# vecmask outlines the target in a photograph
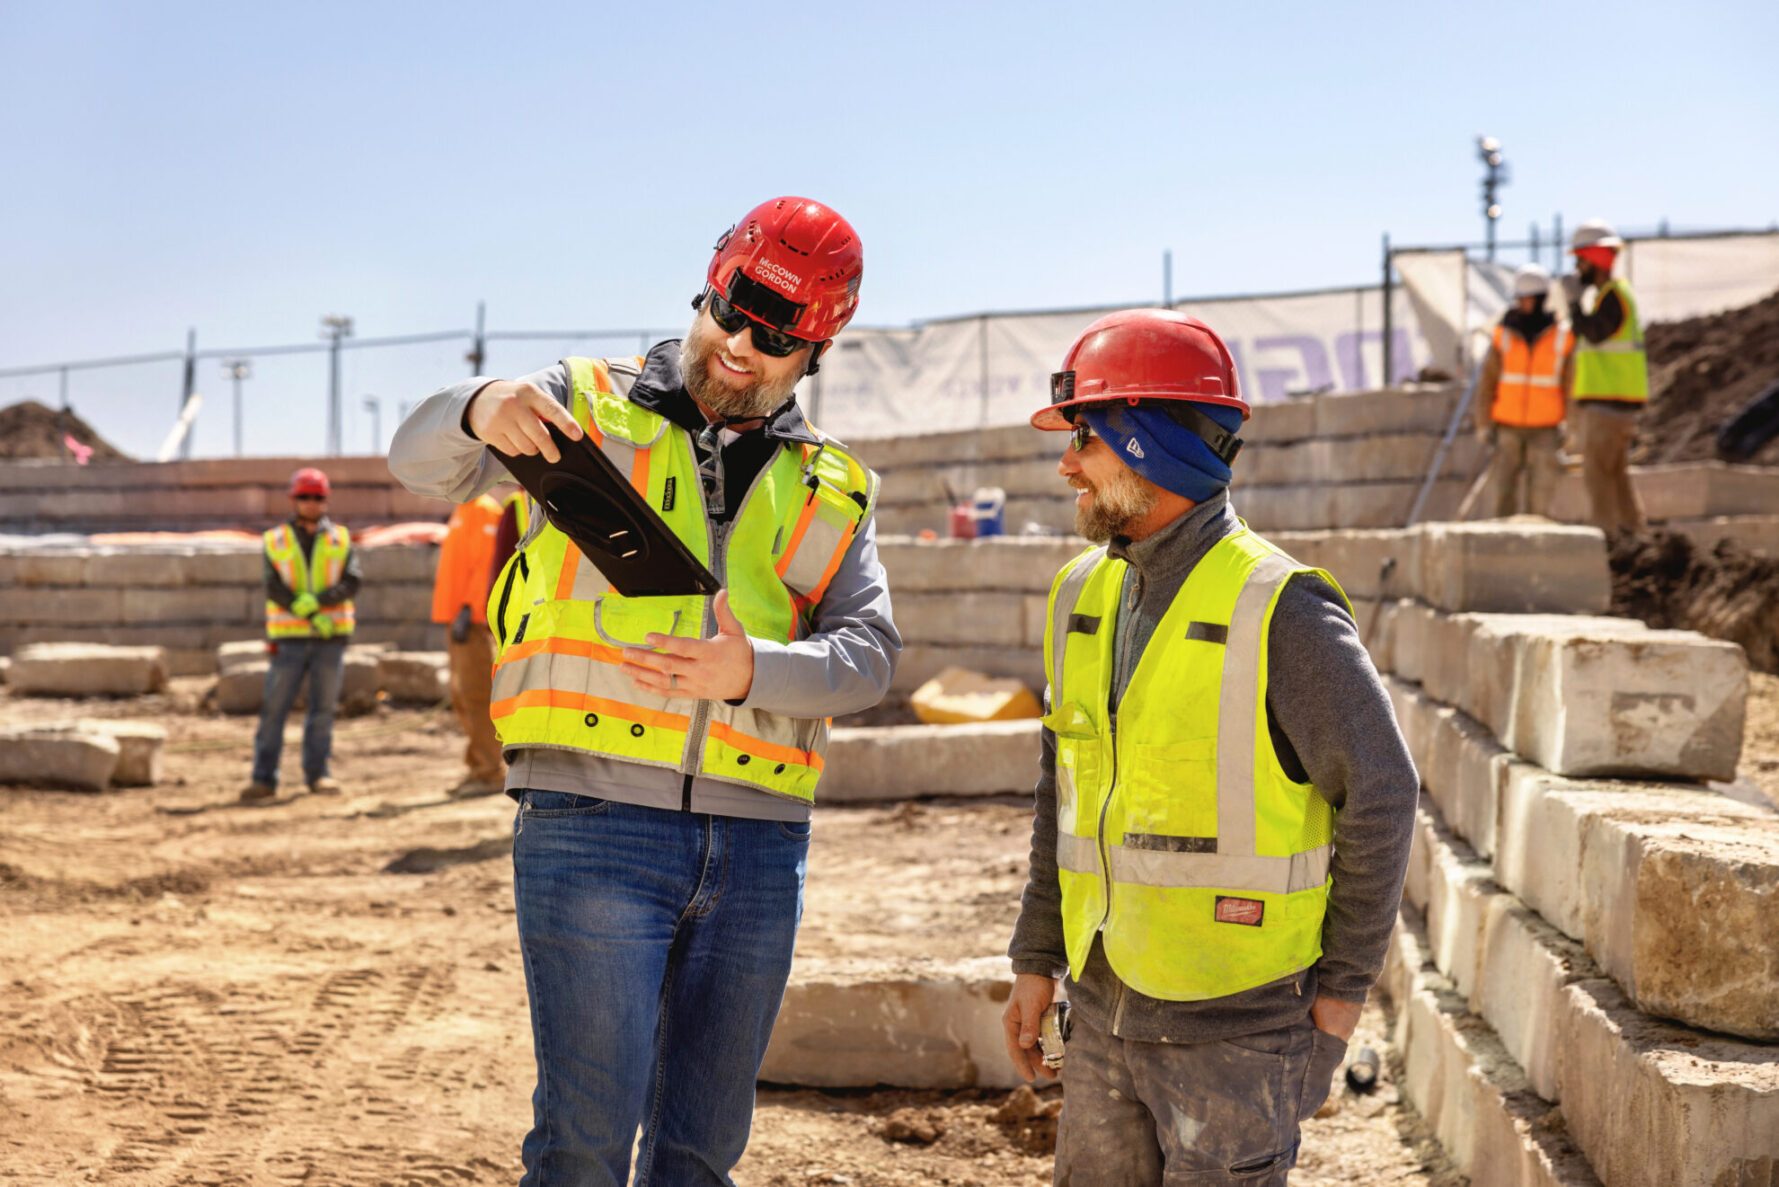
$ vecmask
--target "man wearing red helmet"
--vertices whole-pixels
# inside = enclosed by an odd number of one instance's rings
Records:
[[[497,652],[491,710],[509,765],[505,789],[520,804],[514,832],[515,891],[538,1065],[533,1128],[524,1143],[525,1184],[621,1184],[640,1128],[636,1182],[723,1184],[747,1143],[756,1077],[788,973],[801,903],[811,809],[832,716],[873,706],[887,690],[900,649],[871,521],[878,480],[848,449],[807,425],[792,393],[856,310],[863,259],[854,229],[825,205],[786,197],[757,206],[719,240],[685,340],[663,342],[639,359],[570,359],[514,382],[478,379],[442,390],[416,408],[391,443],[390,469],[414,492],[463,502],[506,476],[485,447],[561,460],[547,426],[597,445],[726,587],[713,598],[622,597],[538,509],[488,603]]]
[[[309,686],[302,747],[302,764],[306,784],[313,794],[338,794],[341,786],[329,773],[332,731],[344,667],[344,652],[355,622],[353,601],[363,576],[346,527],[332,523],[325,514],[331,485],[323,470],[305,467],[293,473],[289,489],[293,512],[289,521],[264,533],[267,632],[271,654],[254,748],[251,782],[238,797],[243,802],[265,801],[276,795],[285,721],[306,678]]]
[[[1009,1054],[1023,1077],[1052,1073],[1040,1055],[1041,1020],[1066,975],[1070,1011],[1055,1182],[1080,1187],[1134,1187],[1165,1182],[1283,1184],[1296,1158],[1299,1122],[1321,1105],[1387,949],[1407,861],[1419,783],[1387,698],[1333,577],[1295,562],[1235,518],[1227,489],[1247,413],[1229,350],[1203,322],[1169,310],[1131,310],[1096,321],[1072,347],[1035,427],[1074,432],[1058,471],[1077,491],[1076,530],[1098,544],[1061,571],[1051,593],[1044,654],[1049,680],[1029,877],[1009,952],[1017,977],[1003,1018]]]

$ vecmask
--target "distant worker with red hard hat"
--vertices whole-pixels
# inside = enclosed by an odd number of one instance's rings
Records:
[[[523,495],[509,493],[501,500],[488,493],[454,508],[440,549],[433,592],[432,621],[446,627],[451,707],[466,737],[464,778],[449,791],[451,798],[464,799],[495,794],[504,790],[506,767],[490,713],[491,673],[494,662],[494,640],[486,620],[488,598],[495,578],[514,550],[524,515]]]
[[[514,830],[515,895],[538,1069],[531,1130],[523,1145],[524,1185],[625,1183],[634,1149],[636,1183],[724,1184],[747,1144],[756,1078],[788,976],[800,910],[812,812],[833,716],[869,708],[886,693],[901,649],[872,522],[879,481],[851,449],[809,426],[793,394],[857,310],[863,250],[849,222],[821,203],[785,196],[758,205],[719,238],[684,339],[658,343],[642,358],[568,359],[516,381],[477,379],[436,392],[409,415],[391,443],[390,470],[413,492],[464,502],[507,476],[487,447],[561,461],[549,428],[597,446],[725,588],[713,597],[622,597],[536,505],[519,548],[496,583],[487,608],[496,651],[491,710],[508,762],[506,792],[519,803]]]
[[[1629,475],[1629,455],[1639,413],[1648,400],[1648,373],[1643,331],[1634,294],[1627,280],[1614,275],[1614,265],[1625,243],[1603,219],[1589,219],[1576,228],[1571,241],[1577,269],[1561,279],[1575,341],[1572,392],[1574,422],[1571,435],[1578,440],[1593,523],[1611,537],[1643,529],[1646,522],[1643,506]]]
[[[1477,388],[1479,434],[1493,450],[1491,480],[1496,496],[1495,515],[1503,517],[1523,511],[1547,516],[1560,468],[1561,427],[1566,417],[1572,335],[1545,306],[1550,287],[1550,274],[1536,265],[1526,265],[1515,272],[1512,304],[1494,329]]]
[[[313,794],[340,794],[341,786],[329,773],[333,725],[344,671],[344,652],[355,625],[353,600],[362,584],[362,572],[347,529],[325,515],[331,490],[326,474],[315,468],[301,468],[292,475],[289,490],[293,513],[289,521],[264,533],[264,577],[270,661],[255,742],[251,783],[239,795],[242,802],[262,802],[276,796],[285,721],[307,679],[308,703],[302,743],[302,765],[305,784]]]
[[[1357,633],[1349,604],[1331,575],[1295,561],[1237,519],[1228,490],[1247,413],[1231,352],[1205,323],[1174,311],[1149,309],[1113,313],[1086,328],[1052,379],[1052,403],[1031,418],[1036,428],[1073,433],[1057,468],[1077,494],[1076,531],[1096,544],[1059,573],[1049,599],[1044,651],[1048,688],[1029,875],[1009,952],[1016,976],[1003,1020],[1010,1059],[1027,1080],[1063,1068],[1067,1089],[1059,1125],[1055,1182],[1080,1187],[1131,1187],[1188,1182],[1283,1184],[1297,1157],[1299,1123],[1322,1105],[1386,954],[1408,859],[1419,784],[1388,698]],[[1065,977],[1069,1014],[1050,1011]]]

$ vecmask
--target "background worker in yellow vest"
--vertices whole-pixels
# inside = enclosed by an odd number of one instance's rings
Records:
[[[504,789],[506,769],[490,710],[495,641],[487,623],[487,601],[495,577],[512,553],[518,535],[509,532],[504,551],[499,547],[503,514],[510,516],[517,497],[508,487],[498,489],[454,508],[441,546],[435,578],[431,620],[446,626],[452,708],[466,737],[465,756],[466,776],[448,792],[452,798],[470,798],[494,794]]]
[[[1237,519],[1227,491],[1246,413],[1230,352],[1205,323],[1170,310],[1113,313],[1085,330],[1052,380],[1052,404],[1032,417],[1036,428],[1073,431],[1058,468],[1077,494],[1076,531],[1097,543],[1060,573],[1051,593],[1044,657],[1049,678],[1029,876],[1009,951],[1016,977],[1003,1018],[1009,1055],[1026,1079],[1045,1072],[1036,1043],[1041,1016],[1066,976],[1073,1026],[1067,1041],[1055,1182],[1079,1187],[1127,1187],[1179,1183],[1283,1184],[1296,1157],[1299,1121],[1321,1105],[1385,955],[1408,858],[1419,783],[1387,697],[1333,578],[1296,563]]]
[[[788,975],[800,909],[810,822],[831,717],[873,706],[888,688],[900,650],[872,525],[877,479],[847,448],[807,424],[793,394],[855,311],[863,258],[856,232],[835,211],[804,198],[763,202],[719,239],[687,334],[631,359],[570,359],[516,381],[473,380],[438,392],[415,409],[391,443],[390,469],[411,491],[462,502],[506,476],[484,446],[561,460],[545,425],[597,446],[726,587],[713,598],[620,597],[556,527],[537,515],[489,600],[497,657],[491,708],[508,759],[507,793],[520,803],[514,829],[515,896],[538,1065],[533,1127],[523,1144],[524,1184],[623,1184],[637,1148],[636,1183],[724,1184],[748,1141],[755,1080]]]
[[[1584,221],[1571,236],[1577,269],[1561,279],[1575,341],[1572,390],[1572,435],[1578,440],[1593,522],[1610,536],[1643,528],[1646,522],[1642,504],[1629,475],[1629,456],[1638,414],[1648,398],[1647,358],[1635,297],[1627,281],[1613,276],[1614,263],[1623,242],[1602,219]]]
[[[331,484],[320,469],[304,468],[293,473],[289,490],[294,514],[288,522],[264,533],[266,606],[270,661],[255,740],[251,783],[239,794],[242,802],[264,801],[276,795],[285,721],[306,678],[308,682],[308,705],[302,741],[302,768],[307,787],[314,794],[340,794],[340,785],[329,773],[332,731],[344,669],[344,652],[355,625],[353,600],[363,578],[347,529],[325,515]]]
[[[1534,264],[1516,271],[1513,290],[1514,302],[1493,331],[1476,393],[1480,434],[1493,449],[1491,481],[1496,497],[1495,516],[1504,517],[1522,511],[1547,516],[1558,473],[1562,425],[1565,418],[1571,336],[1546,306],[1550,283],[1548,272]]]

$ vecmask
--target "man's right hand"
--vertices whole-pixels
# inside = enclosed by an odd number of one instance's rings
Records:
[[[464,418],[471,435],[509,455],[541,455],[552,464],[562,460],[546,426],[552,423],[571,440],[579,440],[584,434],[568,410],[537,386],[528,382],[501,380],[486,385],[470,401]]]
[[[1019,973],[1016,977],[1008,1003],[1003,1013],[1003,1024],[1008,1053],[1016,1070],[1026,1082],[1032,1082],[1037,1074],[1054,1080],[1057,1073],[1044,1065],[1042,1054],[1037,1042],[1042,1014],[1056,998],[1057,978],[1037,974]]]
[[[293,599],[290,608],[293,615],[300,618],[308,618],[314,615],[319,609],[318,599],[311,593],[297,594]]]

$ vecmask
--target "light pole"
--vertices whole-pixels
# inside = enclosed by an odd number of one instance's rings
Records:
[[[327,437],[326,447],[329,456],[338,456],[342,451],[342,410],[340,400],[340,353],[342,340],[353,336],[354,326],[352,317],[340,315],[328,315],[321,318],[321,337],[330,342],[330,368]]]
[[[371,415],[372,423],[371,454],[376,456],[380,451],[381,436],[380,429],[380,401],[375,395],[366,395],[363,399],[363,406]]]
[[[235,454],[238,458],[243,455],[242,400],[241,381],[252,376],[252,367],[250,359],[224,359],[222,363],[222,369],[225,376],[231,379],[233,390],[233,437]]]
[[[1485,218],[1487,259],[1493,262],[1496,254],[1496,225],[1503,211],[1497,200],[1498,188],[1511,182],[1510,172],[1504,161],[1500,143],[1496,138],[1480,134],[1476,138],[1478,158],[1487,167],[1482,186],[1482,205]]]

